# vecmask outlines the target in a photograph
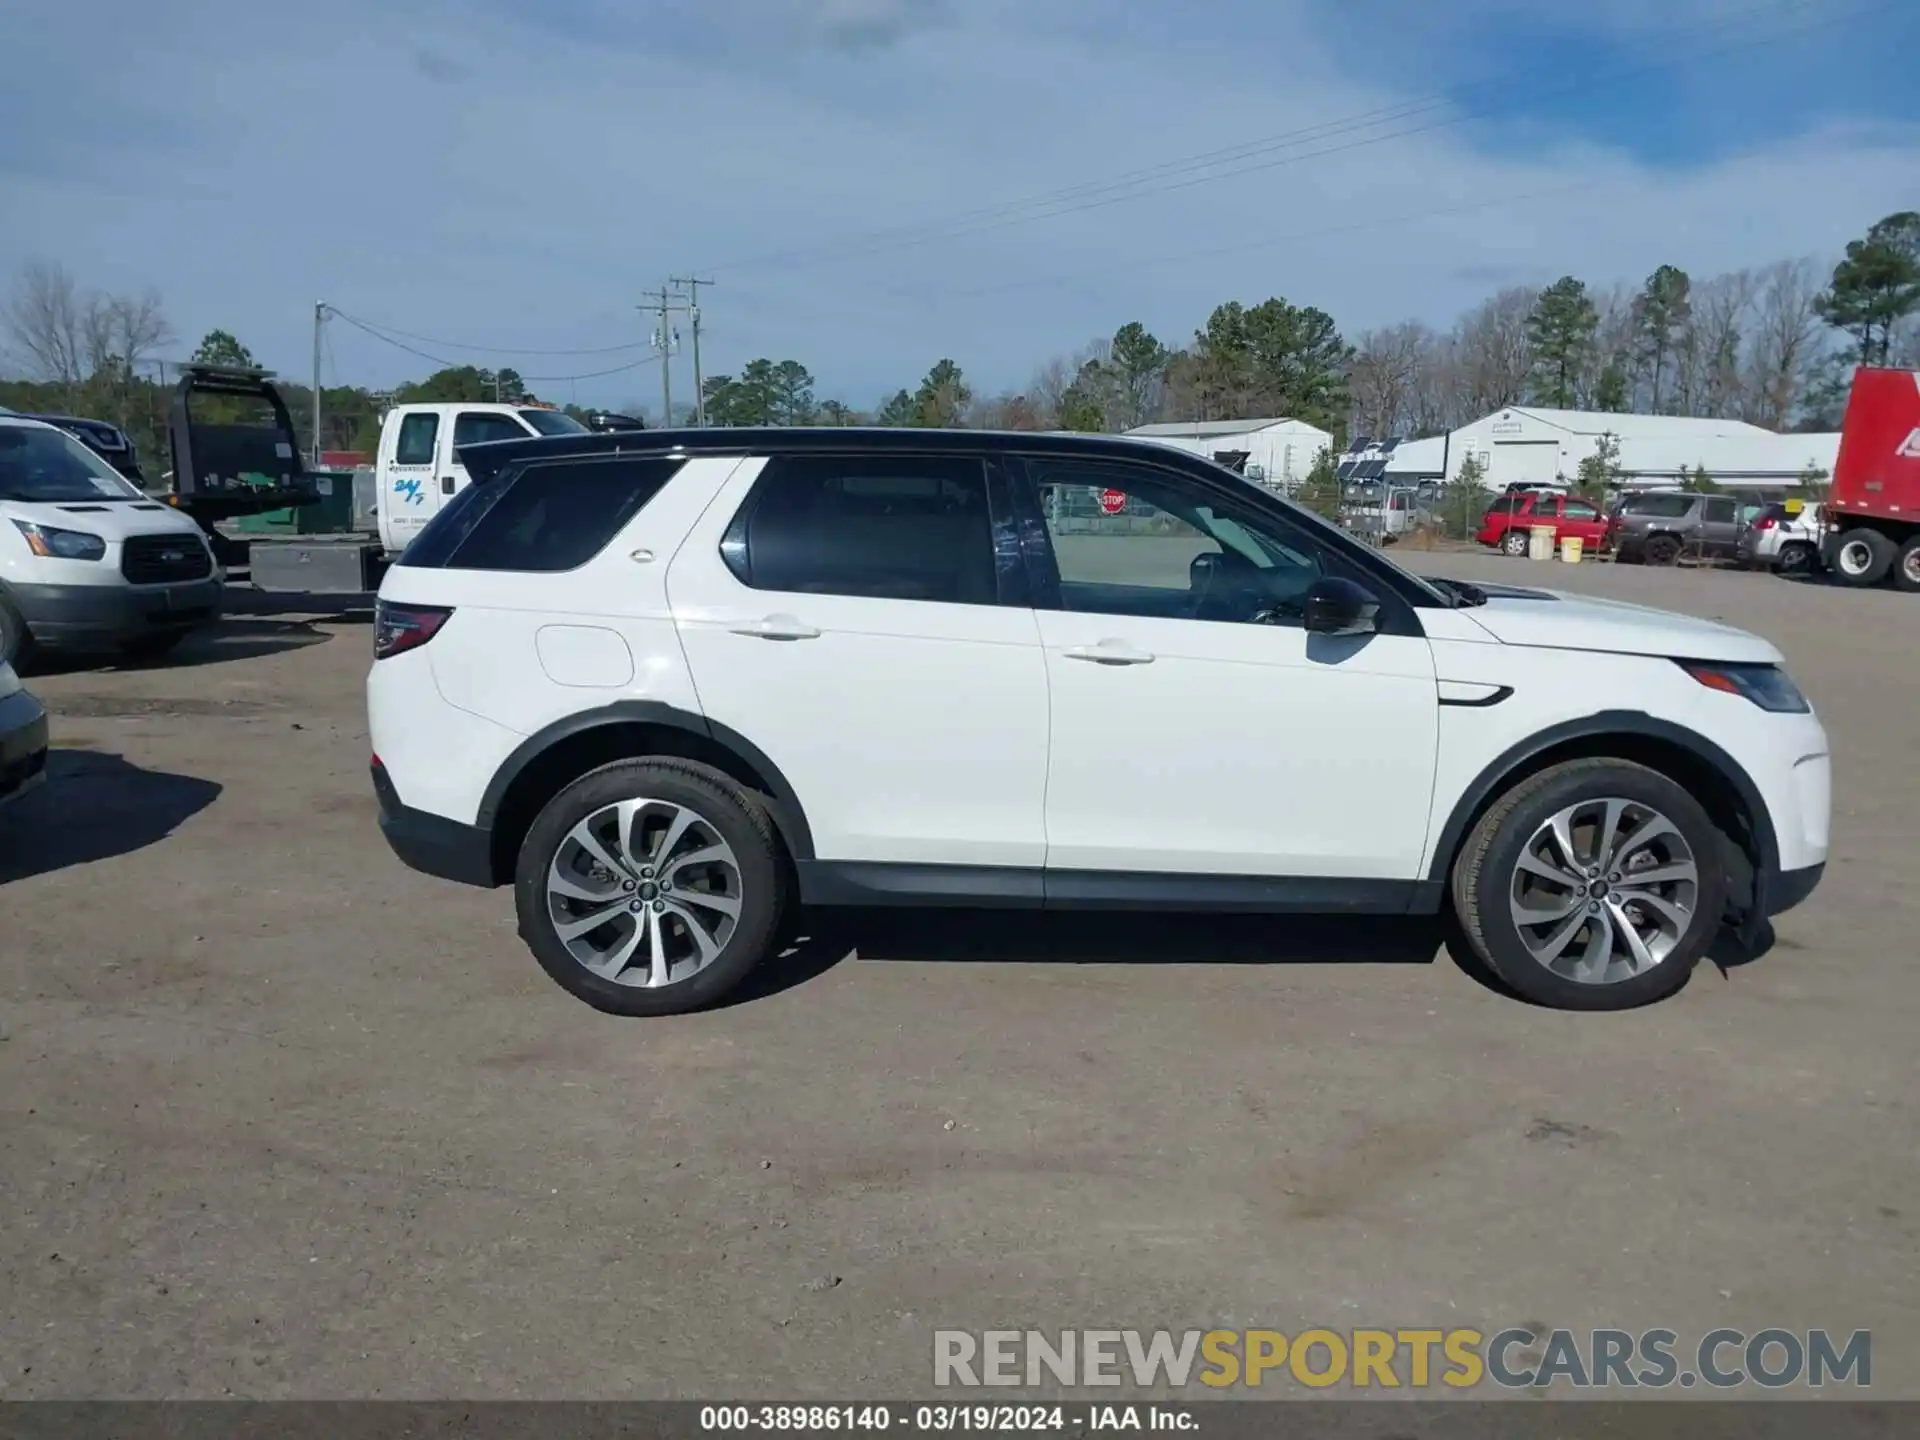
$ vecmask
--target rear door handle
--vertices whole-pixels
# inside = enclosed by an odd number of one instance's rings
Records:
[[[1151,663],[1156,657],[1150,652],[1137,649],[1117,641],[1103,641],[1095,645],[1070,647],[1062,652],[1065,658],[1107,665],[1134,665]]]
[[[730,627],[732,633],[744,636],[783,641],[791,641],[818,638],[823,632],[789,615],[772,615],[746,624]]]

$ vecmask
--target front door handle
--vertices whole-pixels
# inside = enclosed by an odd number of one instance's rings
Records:
[[[783,641],[792,641],[818,638],[823,632],[789,615],[772,615],[746,624],[730,627],[732,633],[744,636]]]
[[[1077,646],[1066,649],[1062,652],[1065,658],[1107,665],[1134,665],[1151,663],[1155,657],[1152,653],[1134,648],[1118,641],[1107,640],[1091,646]]]

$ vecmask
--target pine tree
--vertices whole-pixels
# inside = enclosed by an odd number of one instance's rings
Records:
[[[1571,409],[1576,403],[1582,376],[1587,373],[1599,320],[1598,312],[1582,281],[1566,275],[1542,292],[1528,320],[1528,335],[1535,357],[1534,384],[1538,403]]]

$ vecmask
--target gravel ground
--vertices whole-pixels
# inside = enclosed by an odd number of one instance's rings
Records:
[[[1735,620],[1779,642],[1828,723],[1837,750],[1836,851],[1825,885],[1751,965],[1703,969],[1674,1001],[1614,1018],[1541,1013],[1488,993],[1407,927],[852,916],[818,924],[751,1000],[703,1017],[628,1023],[591,1013],[545,980],[514,936],[509,902],[402,870],[380,842],[365,772],[365,616],[236,618],[159,669],[66,671],[31,681],[55,715],[55,781],[0,820],[0,1388],[7,1397],[700,1397],[927,1393],[935,1327],[1538,1326],[1872,1328],[1876,1394],[1917,1397],[1916,946],[1914,717],[1920,712],[1916,601],[1740,575],[1412,554],[1411,563],[1466,578],[1531,578]]]

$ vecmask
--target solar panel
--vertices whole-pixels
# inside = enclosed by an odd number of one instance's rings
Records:
[[[1404,436],[1394,435],[1380,442],[1379,448],[1385,453],[1390,454],[1405,438]]]
[[[1336,474],[1337,478],[1343,481],[1353,477],[1359,462],[1348,459],[1344,459],[1338,463]]]
[[[1357,472],[1362,479],[1375,480],[1384,475],[1386,464],[1385,459],[1371,459],[1360,462]]]
[[[1360,435],[1353,439],[1350,448],[1351,452],[1360,452],[1366,450],[1372,442],[1370,436]]]

